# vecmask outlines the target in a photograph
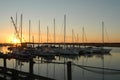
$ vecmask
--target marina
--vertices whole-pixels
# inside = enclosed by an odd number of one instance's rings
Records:
[[[23,42],[22,23],[22,15],[21,13],[20,20],[20,25],[21,31],[19,32],[17,28],[17,22],[14,21],[13,17],[11,17],[12,22],[15,30],[15,34],[16,38],[20,41],[20,43],[16,43],[12,45],[7,46],[1,46],[2,50],[0,54],[0,57],[3,63],[3,65],[0,69],[1,69],[1,79],[10,80],[27,80],[25,79],[32,80],[56,80],[75,80],[73,79],[77,80],[81,79],[79,77],[75,77],[73,69],[75,67],[82,69],[82,74],[84,77],[84,70],[92,72],[96,74],[102,74],[102,79],[104,80],[105,73],[106,74],[119,74],[120,72],[120,70],[115,68],[109,68],[105,66],[104,60],[104,56],[108,55],[111,56],[111,51],[112,49],[110,45],[112,44],[110,43],[104,43],[104,24],[102,21],[102,42],[100,43],[85,43],[84,40],[84,26],[83,29],[83,43],[80,43],[74,42],[73,35],[74,31],[72,29],[72,43],[67,43],[66,40],[66,29],[67,31],[66,24],[66,15],[64,15],[64,37],[63,35],[64,42],[62,43],[56,43],[55,40],[55,18],[54,21],[54,43],[49,43],[49,29],[47,25],[47,41],[46,43],[35,43],[34,36],[32,36],[32,43],[30,38],[31,36],[31,22],[29,19],[29,42]],[[87,63],[85,66],[84,58],[90,58],[95,57],[93,56],[100,57],[102,60],[102,66],[87,65]],[[60,73],[65,75],[57,77],[55,75]],[[56,73],[56,69],[64,69],[61,71],[63,72],[57,71]],[[40,35],[40,20],[39,22],[39,37]],[[12,68],[10,68],[9,60],[11,64],[13,64]],[[43,70],[40,66],[43,66],[47,68]],[[26,67],[22,69],[22,67],[27,63]],[[83,57],[83,60],[79,62],[82,56]],[[50,71],[51,75],[50,73],[49,75],[49,70],[51,70],[53,71]],[[53,67],[49,67],[49,63],[51,66]],[[40,42],[40,36],[39,38],[39,42]],[[118,44],[114,46],[117,46],[118,48]],[[90,80],[96,80],[94,79],[90,78],[92,79]],[[38,72],[35,71],[38,69]],[[6,48],[5,51],[3,49]],[[63,67],[58,67],[61,66]],[[109,48],[108,46],[109,44]]]
[[[34,36],[32,36],[32,42],[31,39],[31,22],[29,19],[29,42],[23,42],[22,19],[22,15],[21,13],[20,20],[20,26],[21,30],[19,31],[18,32],[17,22],[14,21],[13,17],[11,17],[11,20],[13,24],[15,30],[15,34],[16,38],[17,39],[21,42],[17,43],[15,43],[11,45],[9,45],[1,46],[0,60],[3,65],[1,65],[1,71],[0,78],[4,80],[27,80],[25,79],[32,80],[75,80],[84,79],[85,74],[85,70],[88,73],[94,73],[93,75],[99,74],[102,75],[102,80],[106,80],[105,79],[105,75],[114,74],[120,75],[120,70],[116,68],[105,66],[105,56],[112,56],[111,53],[112,50],[114,50],[114,47],[118,47],[119,45],[120,44],[114,45],[114,43],[105,43],[104,40],[104,22],[102,22],[102,42],[100,43],[85,43],[84,26],[83,29],[83,41],[82,43],[74,42],[73,35],[74,31],[72,29],[72,42],[70,43],[69,44],[66,40],[66,32],[67,28],[66,23],[66,15],[64,15],[64,31],[63,40],[65,40],[61,43],[57,43],[55,40],[55,19],[53,20],[54,22],[54,43],[49,43],[49,29],[47,25],[47,34],[46,43],[40,43],[40,36],[39,39],[39,43],[36,43],[34,39]],[[101,61],[99,61],[99,65],[98,67],[97,63],[90,62],[88,66],[87,62],[89,58],[90,58],[94,60],[94,57],[96,57],[95,60],[99,59],[100,57]],[[91,75],[89,80],[95,80],[97,79],[92,77]],[[40,35],[40,20],[39,22],[39,37]],[[74,69],[77,69],[78,72],[74,72]],[[82,77],[77,76],[77,73],[81,75]],[[111,45],[111,44],[114,46],[113,48]],[[91,64],[95,64],[96,65],[91,65]],[[101,79],[97,77],[99,79],[101,80]],[[43,69],[41,68],[44,67]],[[80,72],[79,70],[80,68]]]
[[[0,12],[1,10],[0,17],[0,80],[120,80],[120,21],[120,0],[6,0],[0,0]]]
[[[119,57],[120,49],[118,48],[111,47],[112,49],[113,50],[109,53],[103,53],[105,54],[97,53],[91,54],[91,53],[75,55],[51,55],[35,55],[35,53],[34,56],[29,55],[27,51],[27,57],[19,55],[21,57],[19,58],[18,59],[17,55],[11,55],[11,56],[9,55],[14,53],[6,53],[6,51],[8,47],[6,45],[6,49],[5,46],[3,49],[1,46],[0,50],[5,52],[3,53],[5,54],[1,54],[0,57],[0,62],[4,64],[2,65],[1,63],[1,68],[2,70],[2,66],[8,68],[17,70],[22,72],[23,73],[19,72],[17,73],[26,76],[25,74],[31,73],[36,74],[36,76],[39,76],[38,79],[38,80],[41,79],[40,76],[41,76],[48,78],[48,79],[42,79],[44,80],[49,80],[53,79],[58,80],[79,80],[80,78],[83,79],[83,78],[85,79],[88,75],[85,74],[92,74],[90,77],[89,75],[90,80],[96,80],[96,78],[99,80],[107,80],[107,79],[111,80],[116,79],[114,80],[119,80],[120,71],[119,66],[120,68],[119,63],[112,63],[116,60],[119,60]],[[10,76],[8,76],[3,79],[7,78],[5,79],[8,80],[13,78],[10,79]],[[69,65],[71,65],[70,69],[67,68],[70,68],[66,64],[70,62],[72,63],[68,64]],[[27,78],[25,78],[21,76],[20,80],[23,80]],[[101,77],[99,76],[93,77],[92,75],[101,75]],[[105,76],[112,76],[112,78],[109,78]],[[31,59],[33,60],[32,63],[30,63]],[[61,77],[57,76],[60,74],[61,74]],[[117,59],[115,56],[119,56],[118,57]],[[1,80],[3,78],[1,75]],[[34,79],[32,77],[32,80],[34,80],[35,78]],[[97,66],[94,65],[98,64],[97,65]],[[61,70],[63,71],[58,71]],[[119,77],[114,77],[117,76]],[[28,59],[28,55],[29,57]],[[4,74],[0,74],[2,75]],[[4,49],[6,50],[3,50]],[[28,67],[30,68],[27,68]],[[77,76],[78,75],[80,76]]]

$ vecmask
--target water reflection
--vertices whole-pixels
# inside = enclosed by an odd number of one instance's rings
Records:
[[[0,46],[0,52],[5,53],[3,54],[7,54],[9,52],[8,47],[9,46]]]
[[[53,78],[57,80],[67,80],[67,69],[66,62],[71,61],[72,61],[72,79],[75,80],[81,80],[79,79],[86,80],[109,80],[119,80],[120,76],[120,71],[118,70],[120,65],[119,62],[120,58],[120,54],[114,53],[115,52],[111,53],[107,53],[101,54],[100,53],[94,54],[96,53],[92,54],[75,55],[74,56],[68,55],[70,56],[65,55],[50,57],[37,56],[36,58],[33,58],[34,62],[35,62],[33,66],[33,73],[36,74],[48,77]],[[29,68],[29,63],[28,61],[20,60],[11,59],[7,61],[8,65],[6,66],[10,67],[11,64],[15,64],[13,65],[15,66],[10,68],[14,68],[18,70],[23,71],[29,72],[28,66]],[[113,69],[108,69],[108,68],[112,68]],[[115,62],[118,61],[117,63]],[[75,64],[77,65],[74,65]]]

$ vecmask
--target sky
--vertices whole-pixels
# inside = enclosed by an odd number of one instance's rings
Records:
[[[31,42],[32,40],[32,36],[34,36],[34,41],[37,42],[39,41],[38,35],[39,37],[39,31],[38,22],[40,19],[40,32],[41,30],[40,42],[46,42],[47,40],[47,27],[48,25],[49,33],[49,42],[53,42],[53,35],[54,31],[53,19],[55,18],[56,43],[57,42],[63,42],[64,30],[64,15],[66,15],[66,42],[71,42],[72,40],[72,28],[74,32],[74,42],[82,42],[83,28],[84,26],[85,38],[86,38],[85,41],[88,42],[102,42],[102,36],[101,38],[102,32],[102,20],[104,23],[104,33],[105,39],[104,37],[105,42],[120,42],[120,0],[0,0],[0,42],[2,43],[11,42],[15,35],[15,31],[14,27],[10,18],[12,16],[14,19],[15,21],[16,15],[17,12],[17,27],[19,31],[20,27],[20,16],[22,13],[23,17],[23,35],[24,41],[29,41],[29,20],[31,20]],[[77,37],[78,35],[78,39]]]

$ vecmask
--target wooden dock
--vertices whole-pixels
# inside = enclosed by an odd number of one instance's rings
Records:
[[[8,80],[56,80],[54,79],[53,79],[45,77],[38,75],[37,75],[27,72],[20,71],[13,69],[8,68],[0,67],[0,75],[3,75],[3,77],[0,77],[0,79],[1,80],[1,79],[4,80],[2,79],[7,80],[6,78],[9,77],[10,79]]]
[[[0,58],[3,59],[3,66],[0,66],[0,80],[56,80],[51,78],[41,76],[39,75],[34,74],[33,71],[33,65],[34,63],[33,58],[32,58],[28,60],[29,62],[29,72],[25,72],[21,71],[15,69],[7,68],[7,61],[6,63],[7,59],[13,58],[7,55],[1,55]]]

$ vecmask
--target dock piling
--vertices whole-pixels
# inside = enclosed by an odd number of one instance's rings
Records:
[[[67,78],[68,80],[72,80],[72,76],[71,67],[71,61],[68,61],[67,64]]]
[[[3,58],[4,64],[3,65],[5,69],[7,67],[6,62],[6,58],[5,57]]]
[[[33,59],[34,58],[30,59],[29,64],[29,73],[32,74],[33,74]]]

